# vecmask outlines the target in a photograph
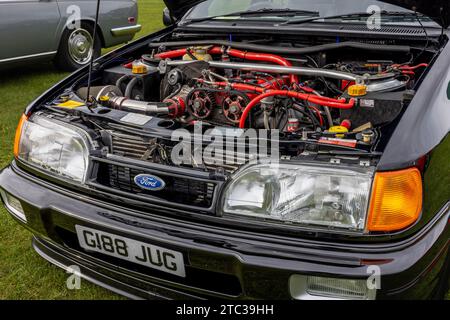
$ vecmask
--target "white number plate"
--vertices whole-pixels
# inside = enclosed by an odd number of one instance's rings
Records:
[[[184,261],[182,253],[167,249],[161,247],[130,239],[120,236],[77,225],[76,226],[77,236],[81,247],[89,251],[94,251],[142,265],[165,272],[173,274],[182,277],[186,277],[185,272]]]

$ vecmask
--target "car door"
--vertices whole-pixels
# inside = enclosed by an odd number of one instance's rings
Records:
[[[60,14],[56,0],[0,0],[0,63],[40,56],[53,55],[57,49],[58,41],[57,31],[60,20]]]

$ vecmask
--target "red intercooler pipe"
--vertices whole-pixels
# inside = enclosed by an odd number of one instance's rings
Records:
[[[215,46],[208,50],[208,54],[220,54],[225,53],[232,57],[239,58],[244,60],[261,61],[268,62],[288,67],[292,66],[292,63],[282,57],[277,55],[261,53],[245,52],[240,50],[234,49],[225,49],[225,52],[221,47]],[[171,59],[181,57],[188,53],[188,49],[184,48],[185,49],[181,49],[160,53],[155,55],[155,58],[160,59]],[[298,83],[298,77],[295,75],[290,75],[291,83]]]
[[[187,49],[179,49],[177,50],[169,51],[161,53],[155,55],[155,58],[160,59],[171,59],[181,57],[187,54]]]

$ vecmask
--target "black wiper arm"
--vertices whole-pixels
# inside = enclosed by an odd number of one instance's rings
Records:
[[[234,16],[239,17],[262,15],[269,13],[270,14],[274,14],[286,16],[289,15],[296,15],[303,14],[319,16],[319,11],[297,10],[285,8],[286,9],[261,8],[263,9],[254,10],[250,11],[249,10],[245,11],[240,11],[227,14],[214,16],[195,19],[190,19],[185,21],[186,24],[201,22],[213,20],[221,18],[234,17]]]
[[[341,18],[358,17],[369,16],[369,14],[367,13],[354,13],[350,14],[339,15],[327,16],[315,17],[303,19],[296,19],[290,20],[280,24],[281,25],[286,25],[301,24],[315,21],[320,20],[329,20]]]
[[[315,21],[320,20],[330,20],[342,18],[358,18],[371,17],[374,13],[361,12],[357,13],[354,13],[338,15],[329,16],[315,17],[303,19],[296,19],[290,20],[280,24],[281,25],[291,25],[296,24],[296,25]],[[408,11],[403,12],[385,11],[381,11],[379,15],[386,16],[415,16],[424,17],[424,16],[415,12],[406,12]]]
[[[291,15],[295,15],[304,14],[320,16],[318,11],[302,10],[301,10],[285,8],[278,9],[268,8],[264,8],[262,9],[250,11],[244,11],[239,15],[241,16],[256,15],[268,13],[276,14]]]

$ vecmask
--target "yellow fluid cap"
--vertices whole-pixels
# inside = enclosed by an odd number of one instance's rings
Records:
[[[99,97],[100,102],[108,102],[110,100],[109,96],[104,95]]]
[[[355,97],[359,96],[363,96],[367,94],[367,86],[365,85],[357,84],[355,85],[351,85],[348,89],[348,94],[351,96]]]
[[[328,131],[331,133],[335,133],[335,135],[337,138],[341,138],[345,137],[345,133],[349,133],[348,128],[347,128],[343,126],[331,126]]]
[[[135,74],[143,74],[147,73],[147,67],[145,65],[141,64],[133,64],[132,67],[132,73]]]

